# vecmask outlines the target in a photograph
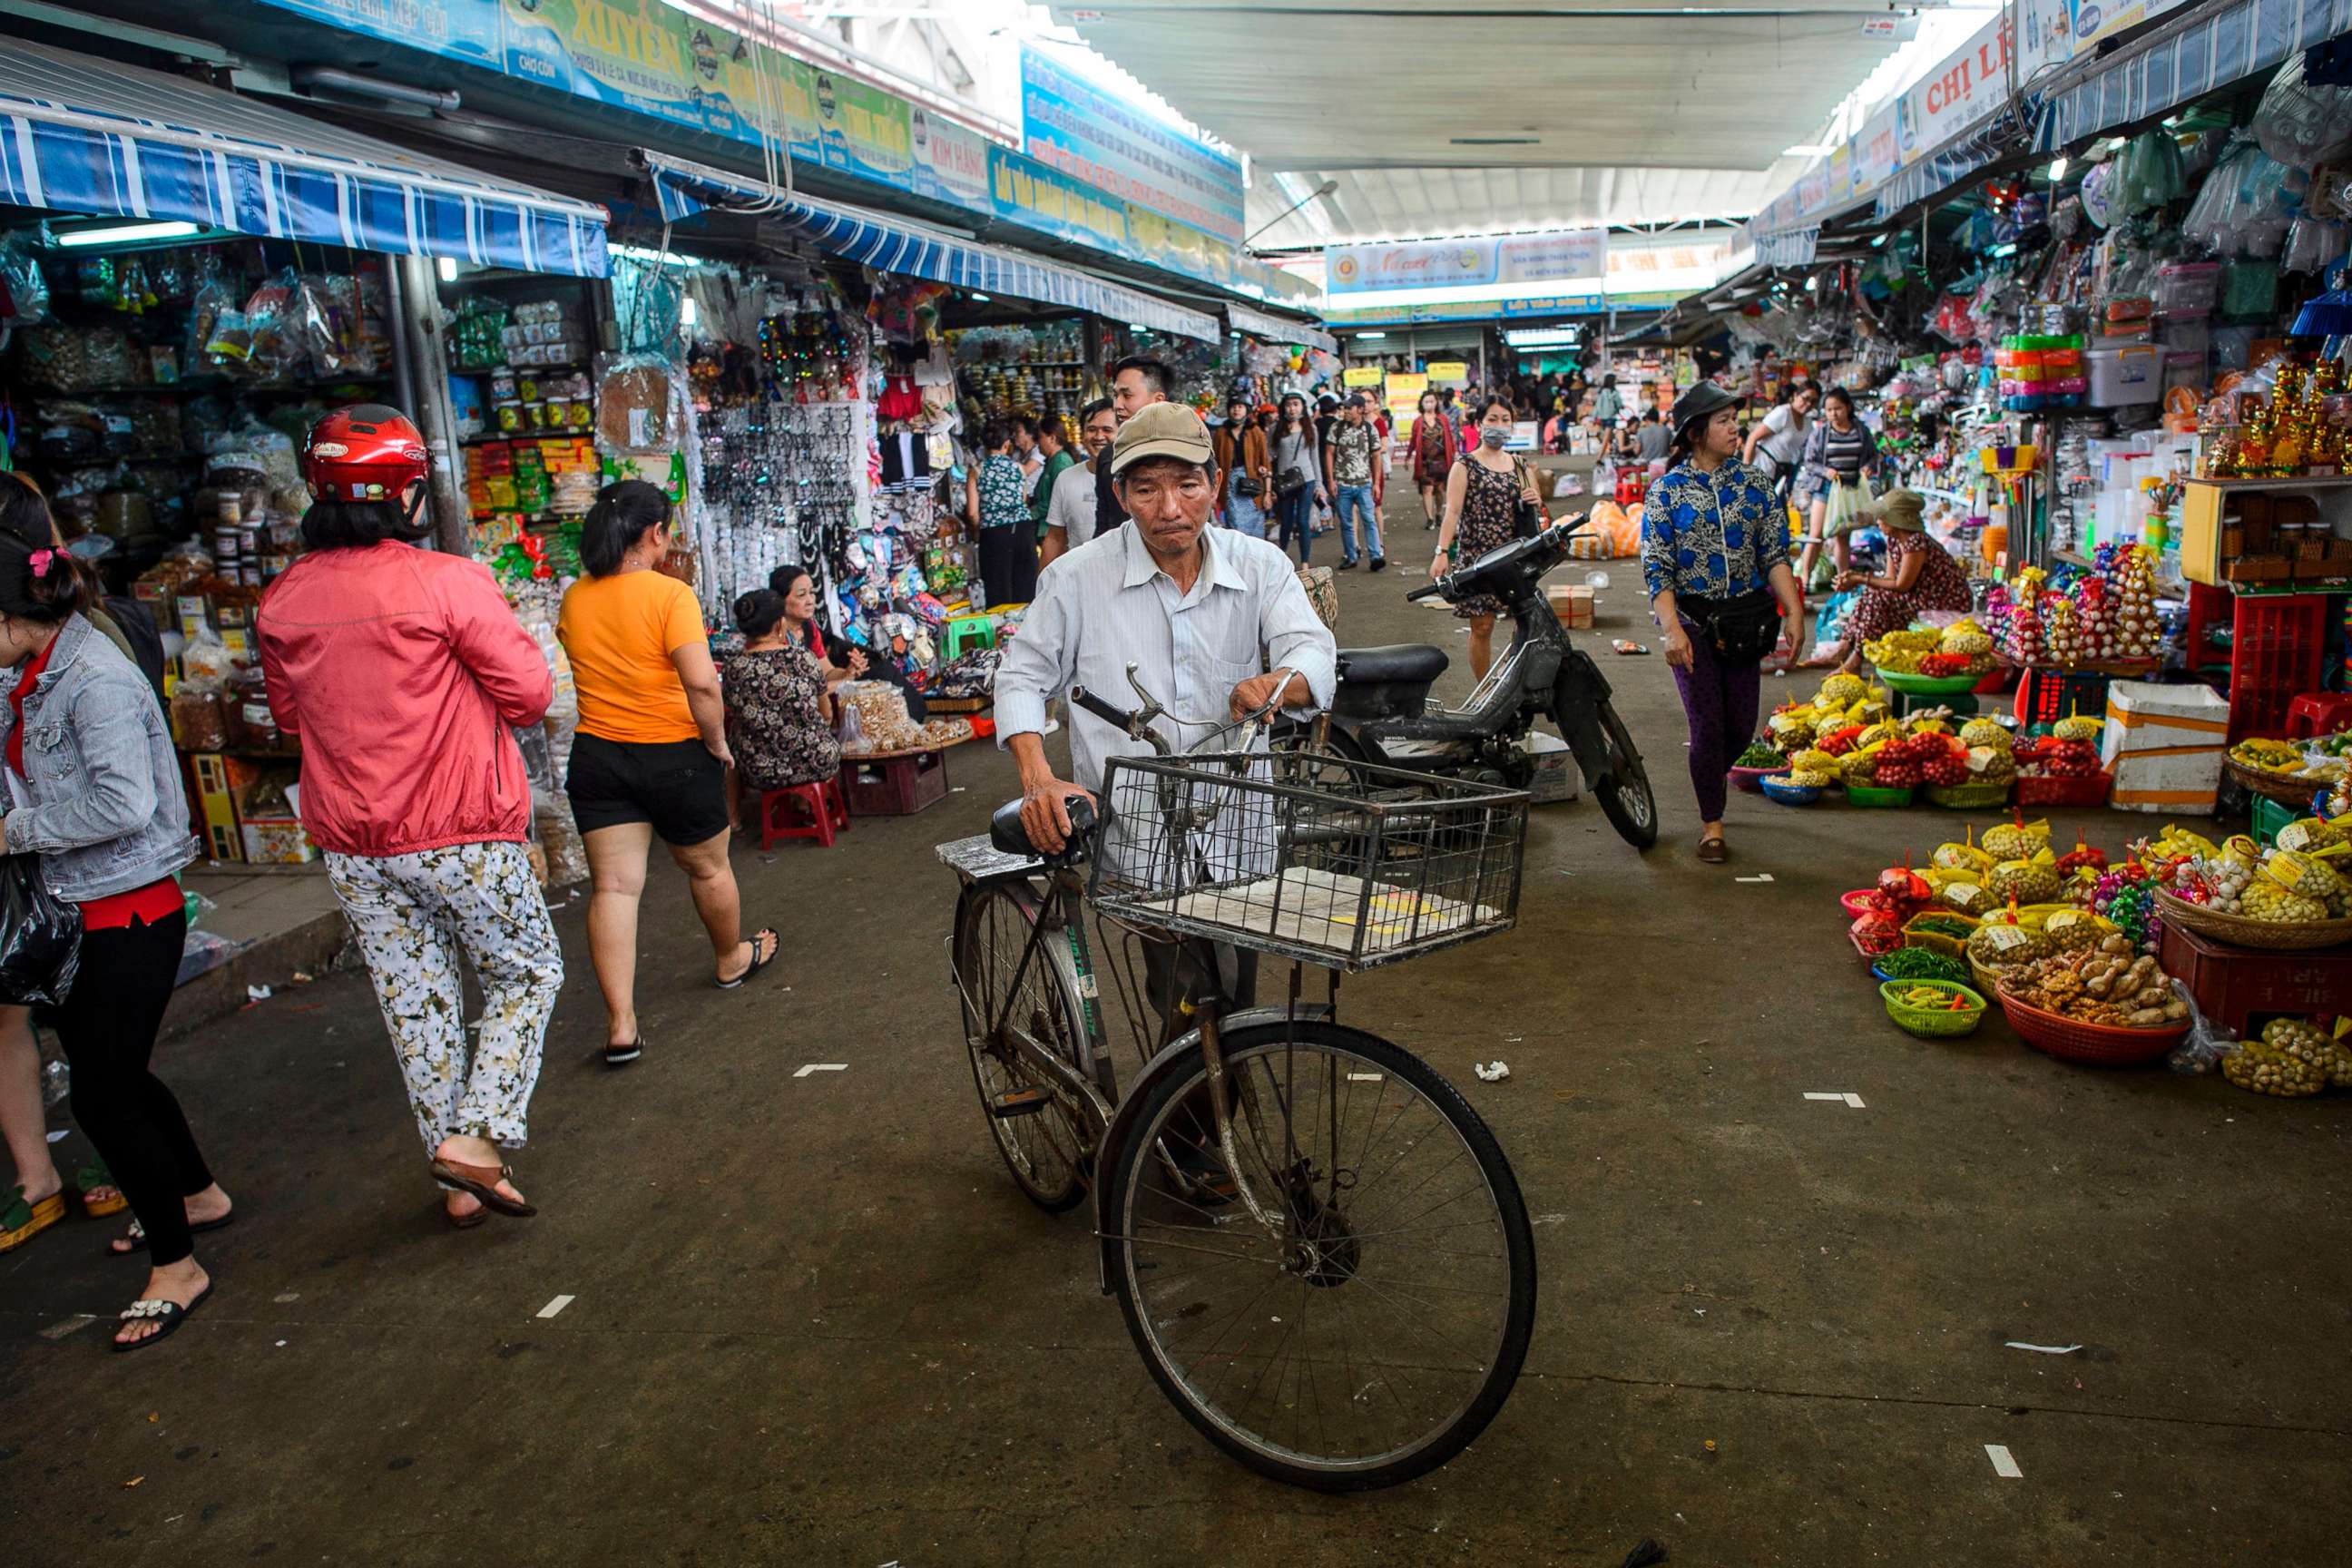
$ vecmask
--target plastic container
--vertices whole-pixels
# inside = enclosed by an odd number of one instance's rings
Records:
[[[1969,987],[1955,982],[1915,980],[1890,980],[1882,982],[1879,993],[1891,1021],[1917,1037],[1956,1037],[1975,1032],[1989,1008],[1985,998]],[[1926,1008],[1911,1005],[1899,999],[1903,994],[1923,987],[1932,988],[1947,996],[1958,996],[1969,1004],[1964,1009]]]
[[[2120,1067],[2147,1064],[2169,1055],[2185,1038],[2190,1026],[2187,1020],[2165,1028],[2137,1028],[2092,1025],[2035,1008],[2004,993],[1999,998],[2010,1024],[2027,1045],[2053,1058],[2090,1065]]]
[[[2299,819],[2301,814],[2294,808],[2263,795],[2252,796],[2252,835],[2258,845],[2266,847],[2275,840],[2278,832],[2287,825]]]
[[[2231,744],[2247,736],[2284,736],[2289,732],[2289,710],[2296,695],[2323,689],[2328,596],[2315,594],[2287,595],[2235,595],[2233,609],[2232,658],[2228,737]]]
[[[1869,910],[1868,900],[1874,893],[1876,889],[1857,889],[1841,894],[1840,902],[1849,921],[1859,918]]]
[[[1850,784],[1845,786],[1845,797],[1850,805],[1867,808],[1891,808],[1906,807],[1914,802],[1915,791],[1911,786],[1890,788]]]
[[[1735,765],[1728,770],[1731,781],[1735,787],[1746,793],[1762,793],[1761,780],[1769,775],[1786,771],[1782,768],[1748,767]]]
[[[1980,810],[2000,805],[2008,800],[2011,785],[2007,780],[1997,784],[1978,783],[1947,786],[1928,785],[1926,792],[1931,803],[1948,809]]]
[[[949,792],[944,751],[931,750],[877,758],[844,757],[839,779],[852,816],[910,815],[945,799]]]
[[[1785,805],[1809,805],[1818,801],[1822,792],[1818,786],[1797,786],[1789,783],[1785,774],[1774,773],[1762,778],[1761,788],[1768,798]]]
[[[2302,1017],[2352,1013],[2352,948],[2324,952],[2259,952],[2225,942],[2166,921],[2160,937],[2158,961],[2165,972],[2182,981],[2206,1017],[2245,1037],[2273,1016]]]
[[[2100,407],[2132,406],[2158,403],[2162,394],[2162,353],[2150,344],[2131,344],[2088,350],[2084,355],[2089,386],[2086,397],[2089,405]]]
[[[2018,776],[2015,781],[2015,804],[2021,807],[2064,807],[2095,808],[2105,805],[2113,783],[2112,774],[2104,772],[2084,776]]]
[[[1976,674],[1933,678],[1916,674],[1878,669],[1874,678],[1892,690],[1916,696],[1949,696],[1970,692],[1983,677]]]

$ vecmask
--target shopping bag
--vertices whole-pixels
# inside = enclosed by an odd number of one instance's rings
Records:
[[[82,926],[79,909],[53,896],[41,877],[38,857],[21,853],[0,858],[0,1004],[57,1005],[71,992],[78,967]]]

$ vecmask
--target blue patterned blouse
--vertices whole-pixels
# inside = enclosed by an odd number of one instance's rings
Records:
[[[1768,587],[1772,567],[1788,560],[1787,515],[1759,470],[1733,458],[1709,473],[1686,461],[1675,465],[1652,485],[1643,503],[1642,559],[1646,595],[1671,590],[1679,597],[1725,599]]]

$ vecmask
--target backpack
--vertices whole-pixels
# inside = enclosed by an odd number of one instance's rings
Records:
[[[113,621],[131,648],[134,663],[156,692],[160,705],[164,700],[165,656],[162,636],[152,612],[143,603],[126,595],[111,595],[102,598],[100,606]]]

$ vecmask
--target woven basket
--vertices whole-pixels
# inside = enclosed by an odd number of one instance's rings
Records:
[[[1988,1006],[1982,995],[1967,986],[1949,982],[1892,980],[1881,984],[1880,992],[1888,1016],[1899,1027],[1918,1037],[1950,1037],[1972,1034],[1984,1018]],[[1900,994],[1918,985],[1931,987],[1947,994],[1957,994],[1971,1004],[1965,1011],[1909,1007],[1898,999]]]
[[[2302,925],[2284,925],[2221,912],[2181,900],[2159,889],[2155,899],[2162,919],[2183,929],[2234,945],[2273,951],[2305,951],[2338,946],[2352,942],[2352,919],[2339,919]]]
[[[2123,1067],[2146,1064],[2165,1058],[2184,1040],[2191,1025],[2188,1019],[2161,1028],[2137,1028],[2087,1024],[2032,1006],[2002,991],[1997,994],[2011,1026],[2028,1045],[2053,1058],[2093,1065]]]
[[[2295,775],[2284,775],[2248,766],[2225,754],[2223,760],[2225,771],[2250,792],[2307,813],[2316,795],[2333,786]]]
[[[1903,927],[1906,945],[1927,948],[1964,961],[1968,959],[1965,937],[1956,937],[1935,931],[1915,929],[1916,922],[1929,913],[1969,921],[1971,926],[1978,924],[1974,918],[1948,910],[1930,910],[1912,917]]]

